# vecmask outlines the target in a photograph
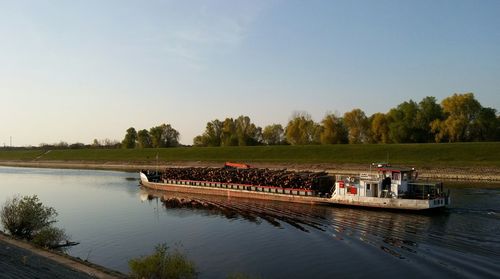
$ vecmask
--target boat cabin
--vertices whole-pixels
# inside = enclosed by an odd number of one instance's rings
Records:
[[[336,175],[335,195],[346,196],[372,197],[385,198],[391,198],[432,199],[442,194],[443,190],[442,183],[417,182],[418,173],[412,168],[403,168],[393,167],[388,164],[373,164],[369,173],[362,173],[358,176],[348,176]]]

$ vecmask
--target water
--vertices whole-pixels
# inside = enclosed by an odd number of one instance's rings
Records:
[[[439,214],[416,214],[321,206],[296,205],[249,200],[239,200],[205,196],[179,196],[145,191],[138,188],[138,174],[108,171],[45,169],[0,167],[0,203],[16,194],[25,195],[37,194],[42,202],[57,209],[59,216],[57,225],[65,229],[73,240],[82,243],[69,249],[68,254],[123,272],[128,272],[127,262],[132,258],[151,253],[157,244],[164,243],[185,253],[196,265],[201,278],[223,278],[232,273],[242,273],[263,278],[315,278],[381,276],[413,278],[431,277],[498,278],[500,271],[500,185],[474,187],[470,185],[448,184],[452,194],[452,207]],[[157,198],[163,195],[164,202]]]

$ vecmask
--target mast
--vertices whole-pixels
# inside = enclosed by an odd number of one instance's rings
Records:
[[[157,150],[156,157],[156,174],[160,173],[158,171],[158,158],[159,160],[158,156],[158,152]]]

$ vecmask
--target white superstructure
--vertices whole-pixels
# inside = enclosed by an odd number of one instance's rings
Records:
[[[417,180],[418,173],[413,169],[393,167],[388,164],[377,164],[372,172],[362,173],[358,176],[348,176],[336,175],[334,190],[331,199],[339,203],[357,205],[365,205],[375,207],[406,208],[414,207],[421,208],[431,208],[444,207],[450,203],[449,194],[443,192],[443,183],[421,182]]]

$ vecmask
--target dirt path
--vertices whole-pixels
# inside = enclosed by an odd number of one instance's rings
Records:
[[[0,233],[0,278],[74,278],[78,279],[95,278],[126,278],[125,276],[117,272],[107,270],[102,267],[87,264],[63,254],[37,248],[26,242],[15,240],[7,236]]]

